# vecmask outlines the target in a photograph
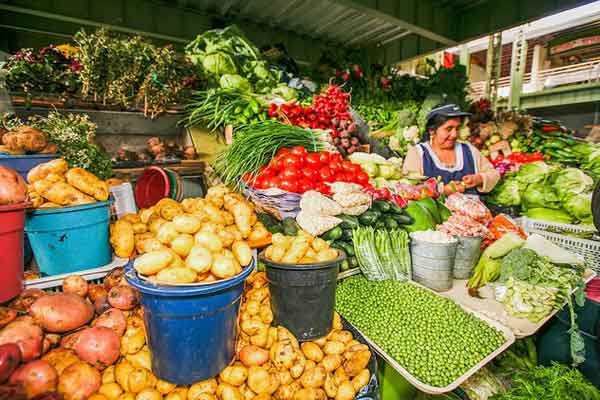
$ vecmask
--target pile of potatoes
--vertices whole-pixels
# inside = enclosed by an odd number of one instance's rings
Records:
[[[325,338],[300,344],[286,328],[273,326],[269,292],[264,272],[253,273],[248,279],[240,311],[240,330],[234,361],[216,377],[187,386],[179,386],[159,379],[151,372],[151,357],[147,344],[142,312],[136,293],[122,277],[123,269],[117,268],[106,277],[103,285],[89,284],[76,274],[65,279],[62,293],[50,294],[37,289],[27,289],[6,307],[0,307],[0,399],[21,400],[316,400],[324,399],[350,400],[369,382],[370,374],[367,367],[371,354],[367,346],[353,339],[351,332],[344,330],[338,315],[334,316],[334,328]]]
[[[30,170],[27,176],[28,184],[28,196],[34,208],[53,208],[67,206],[73,206],[93,203],[97,201],[106,201],[109,196],[109,187],[107,182],[99,179],[93,174],[81,168],[69,168],[66,160],[60,158],[38,165]]]
[[[286,236],[278,232],[272,236],[272,245],[267,247],[264,254],[265,258],[275,262],[287,264],[305,264],[330,261],[337,259],[340,255],[338,251],[330,246],[328,242],[320,238],[313,236],[304,230],[299,230],[296,236]]]
[[[130,257],[134,252],[139,254],[134,263],[134,267],[139,274],[154,282],[170,284],[208,283],[234,276],[240,273],[244,267],[250,264],[252,257],[252,247],[263,246],[270,242],[271,235],[262,223],[258,222],[252,205],[240,195],[232,192],[224,185],[209,188],[205,198],[195,198],[185,199],[180,203],[168,198],[161,199],[155,206],[141,210],[136,214],[125,215],[111,226],[111,241],[115,254],[120,257]]]

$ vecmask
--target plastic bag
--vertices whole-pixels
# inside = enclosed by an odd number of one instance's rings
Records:
[[[453,193],[446,199],[445,204],[451,211],[471,218],[483,224],[487,224],[492,219],[492,215],[490,211],[481,201],[473,199],[461,193]]]

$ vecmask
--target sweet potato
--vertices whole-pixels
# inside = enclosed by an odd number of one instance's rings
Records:
[[[91,320],[94,314],[94,309],[92,305],[81,297],[70,293],[56,293],[58,294],[44,296],[35,301],[31,306],[29,312],[33,317],[46,331],[58,333],[63,333],[81,327]]]
[[[60,376],[65,369],[71,365],[81,361],[77,356],[74,350],[66,348],[61,347],[52,350],[43,356],[42,360],[46,361],[52,365],[55,369]]]
[[[127,321],[125,316],[123,312],[116,308],[112,308],[106,311],[95,320],[93,321],[92,326],[99,327],[106,327],[112,329],[119,337],[123,335],[126,329],[127,325]]]
[[[88,289],[87,296],[89,300],[93,303],[95,302],[97,298],[102,297],[102,296],[107,297],[108,293],[108,292],[104,287],[104,286],[96,284],[88,284]]]
[[[63,280],[63,293],[70,293],[75,294],[82,297],[86,297],[88,290],[88,286],[87,281],[78,275],[71,275]]]
[[[119,354],[119,349],[120,341],[119,337],[111,328],[103,327],[91,327],[81,331],[75,344],[74,349],[80,359],[89,363],[95,367],[101,370],[117,361]]]
[[[6,326],[0,333],[0,344],[14,343],[20,348],[22,359],[25,362],[38,358],[41,354],[43,341],[43,332],[41,328],[32,322],[31,318],[21,317],[23,318],[18,318]]]
[[[12,343],[7,343],[0,346],[0,384],[4,383],[12,374],[17,368],[21,361],[21,350],[16,344]]]
[[[110,305],[118,309],[123,310],[129,310],[135,307],[138,303],[138,294],[136,290],[129,286],[114,286],[109,292],[108,297],[108,301]]]
[[[47,295],[43,290],[35,288],[32,288],[23,290],[10,304],[10,308],[23,312],[28,312],[30,306],[39,298]]]
[[[55,391],[58,381],[58,375],[54,367],[44,360],[34,360],[20,367],[10,376],[10,384],[19,384],[24,387],[28,397],[30,398],[48,391]]]
[[[17,311],[13,309],[6,307],[0,307],[0,329],[4,327],[17,318]]]
[[[73,364],[64,370],[62,374],[59,376],[58,389],[57,389],[59,393],[63,394],[66,400],[84,400],[97,391],[101,385],[101,377],[99,371],[82,361]]]
[[[123,268],[121,267],[117,267],[110,271],[106,276],[104,280],[104,287],[108,292],[112,287],[120,285],[124,272]]]

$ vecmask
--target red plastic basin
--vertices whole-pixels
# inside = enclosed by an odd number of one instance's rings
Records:
[[[0,261],[0,283],[0,303],[7,301],[19,294],[23,286],[23,258],[25,209],[28,205],[27,202],[15,205],[0,206]]]

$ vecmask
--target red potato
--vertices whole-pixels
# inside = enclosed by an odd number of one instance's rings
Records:
[[[28,397],[30,398],[48,391],[55,391],[58,381],[58,375],[54,367],[44,360],[34,360],[20,367],[10,376],[10,384],[18,384],[24,387]]]
[[[73,364],[64,370],[62,374],[59,376],[58,389],[58,393],[62,394],[66,400],[85,400],[94,393],[97,392],[101,385],[101,376],[98,370],[89,365],[88,363],[82,361]]]
[[[82,297],[86,297],[88,290],[88,285],[87,281],[78,275],[71,275],[63,280],[63,293],[70,293],[75,294]]]
[[[22,359],[25,362],[38,358],[41,354],[43,341],[43,332],[41,328],[32,322],[31,318],[25,317],[18,318],[5,327],[0,333],[0,344],[14,343],[20,348]]]
[[[136,290],[129,286],[114,286],[109,292],[108,297],[108,301],[110,305],[121,310],[129,310],[135,307],[138,303],[138,294]]]
[[[74,349],[75,345],[79,339],[79,336],[82,331],[81,330],[62,337],[60,344],[60,347],[62,347],[66,349]]]
[[[97,327],[106,327],[112,329],[119,337],[123,335],[127,327],[127,320],[123,312],[116,308],[111,308],[98,317],[92,324],[92,326]]]
[[[21,361],[21,350],[16,344],[12,343],[8,343],[6,344],[0,345],[0,384],[4,383],[12,374],[16,370],[19,365]]]
[[[90,301],[93,303],[95,302],[97,298],[103,297],[107,297],[108,293],[104,286],[99,285],[95,284],[89,284],[88,286],[88,290],[87,295]]]
[[[24,290],[11,302],[9,306],[14,309],[18,311],[24,312],[28,312],[31,305],[39,298],[48,295],[43,290],[35,288],[32,288]]]
[[[94,314],[94,308],[91,304],[81,297],[70,293],[59,293],[42,297],[35,301],[30,307],[29,312],[36,321],[47,331],[55,333],[64,333],[78,328],[84,325],[90,321]]]
[[[32,398],[31,400],[64,400],[64,397],[60,394],[56,392],[46,392],[38,395]]]
[[[95,367],[101,370],[116,362],[119,356],[120,342],[120,338],[111,328],[103,327],[87,328],[80,332],[74,346],[74,350],[81,359],[89,363]]]
[[[120,285],[121,282],[123,277],[124,271],[125,270],[121,267],[117,267],[110,271],[107,275],[104,280],[104,288],[108,291],[114,287]]]
[[[0,307],[0,328],[2,328],[9,324],[11,322],[16,319],[17,315],[17,311],[13,309],[5,307]]]
[[[60,347],[62,348],[53,349],[42,357],[42,360],[46,361],[52,365],[60,376],[66,368],[73,364],[81,361],[77,356],[74,350]]]
[[[111,306],[108,301],[108,295],[103,295],[105,296],[98,297],[94,302],[94,309],[96,313],[96,314],[100,315],[107,311],[107,310],[111,308]]]
[[[2,385],[0,388],[0,399],[5,400],[27,400],[27,396],[24,388],[19,385]]]

